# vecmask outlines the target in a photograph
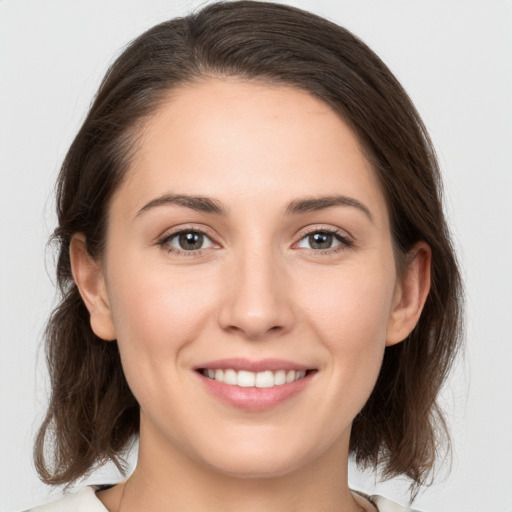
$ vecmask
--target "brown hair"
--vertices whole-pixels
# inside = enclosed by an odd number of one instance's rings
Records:
[[[57,274],[62,299],[49,320],[45,336],[52,391],[49,407],[35,443],[35,463],[42,480],[51,484],[71,483],[110,458],[121,468],[123,450],[139,431],[138,405],[125,380],[116,343],[105,343],[91,331],[88,312],[72,279],[68,247],[73,233],[84,233],[90,255],[101,258],[109,200],[128,168],[141,126],[174,87],[210,76],[234,76],[277,84],[287,84],[306,91],[326,102],[351,126],[378,175],[388,203],[397,264],[417,241],[426,241],[432,249],[432,286],[419,322],[407,340],[386,349],[382,368],[374,391],[353,424],[350,450],[359,464],[381,467],[384,476],[407,475],[416,487],[427,482],[442,440],[447,440],[446,426],[435,400],[452,364],[461,336],[461,286],[459,273],[442,210],[440,175],[434,151],[422,121],[403,88],[379,58],[352,33],[324,19],[298,9],[271,3],[245,1],[212,4],[192,15],[156,25],[131,43],[108,70],[89,112],[64,161],[57,185],[58,226],[53,236],[59,247]],[[49,458],[44,455],[50,438],[54,441]]]

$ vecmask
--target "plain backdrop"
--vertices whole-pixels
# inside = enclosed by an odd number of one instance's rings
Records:
[[[512,0],[421,0],[306,0],[288,2],[334,20],[357,34],[381,56],[405,87],[421,113],[436,145],[445,179],[446,207],[463,269],[467,293],[467,323],[466,350],[441,398],[454,436],[454,453],[451,474],[445,464],[438,482],[418,496],[415,507],[431,512],[511,512],[512,446],[512,183]],[[55,298],[53,256],[45,244],[55,224],[52,187],[62,160],[108,65],[126,43],[157,22],[186,13],[200,4],[196,1],[160,0],[59,0],[0,0],[0,511],[19,510],[55,498],[58,493],[39,483],[31,461],[32,441],[47,400],[47,379],[40,335]],[[352,467],[350,481],[355,488],[380,493],[405,503],[405,483],[397,481],[377,485],[372,474],[360,474]],[[120,478],[109,466],[88,481],[111,482]]]

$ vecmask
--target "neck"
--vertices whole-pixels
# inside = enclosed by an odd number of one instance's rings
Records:
[[[155,436],[155,432],[147,433],[141,424],[138,464],[128,481],[98,495],[110,512],[130,512],[141,510],[152,512],[180,511],[195,512],[233,512],[241,510],[245,512],[309,512],[313,511],[338,512],[358,512],[362,511],[361,502],[356,501],[348,487],[348,435],[339,440],[325,453],[283,474],[273,474],[255,477],[243,477],[227,474],[192,458]]]

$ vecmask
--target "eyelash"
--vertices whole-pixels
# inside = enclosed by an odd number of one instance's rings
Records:
[[[202,235],[202,236],[211,241],[212,245],[218,245],[218,243],[209,235],[204,231],[200,229],[194,228],[190,228],[186,229],[181,229],[165,236],[165,237],[157,243],[169,253],[175,254],[179,256],[189,257],[193,257],[200,256],[202,249],[192,250],[187,250],[179,249],[170,245],[170,242],[177,237],[184,234],[190,233]]]
[[[322,250],[318,249],[308,249],[315,255],[332,255],[350,248],[354,246],[354,241],[339,230],[330,228],[315,228],[308,231],[302,235],[298,243],[310,236],[314,234],[318,234],[331,235],[339,242],[338,246],[333,247]]]
[[[315,255],[331,255],[347,249],[353,247],[354,243],[352,239],[343,234],[340,230],[325,228],[316,228],[310,230],[303,234],[295,245],[313,234],[318,234],[331,235],[339,242],[338,246],[333,247],[322,250],[318,249],[308,249]],[[172,233],[167,235],[157,243],[168,252],[179,256],[190,257],[200,256],[204,249],[190,250],[179,249],[170,245],[170,242],[178,236],[189,233],[199,234],[211,241],[212,245],[219,245],[214,239],[203,230],[195,228],[181,229]]]

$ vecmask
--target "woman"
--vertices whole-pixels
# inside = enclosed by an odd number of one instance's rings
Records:
[[[136,438],[140,440],[137,466],[130,478],[115,486],[84,491],[38,510],[237,510],[401,510],[383,498],[359,496],[347,487],[347,461],[351,453],[362,466],[380,467],[385,477],[403,475],[411,478],[413,495],[429,478],[445,428],[435,400],[453,360],[460,336],[460,278],[442,211],[438,166],[427,134],[406,93],[378,57],[351,33],[317,16],[285,6],[254,1],[211,5],[196,14],[156,26],[135,40],[111,67],[63,165],[58,184],[58,277],[63,299],[49,321],[46,338],[52,383],[52,398],[36,444],[36,465],[44,482],[69,485],[108,459],[122,467],[124,449]],[[50,437],[55,458],[44,458]]]

